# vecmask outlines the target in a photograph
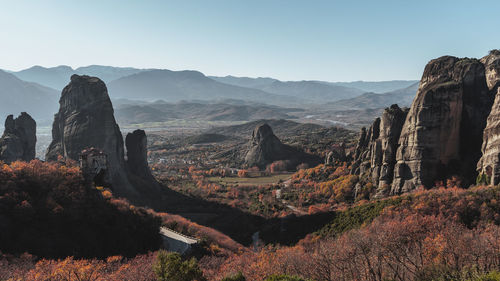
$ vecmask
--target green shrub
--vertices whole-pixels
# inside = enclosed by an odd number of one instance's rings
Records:
[[[478,281],[500,281],[500,272],[498,271],[493,271],[489,273],[481,276],[479,277]]]
[[[157,256],[156,260],[153,266],[153,270],[156,276],[158,281],[200,281],[205,279],[201,270],[195,258],[191,258],[190,260],[182,261],[181,255],[177,253],[169,253],[163,250],[159,250]]]
[[[345,211],[337,212],[334,219],[316,233],[323,237],[335,237],[349,230],[361,227],[364,224],[369,223],[378,216],[379,216],[383,209],[388,206],[397,205],[401,202],[401,197],[396,199],[390,199],[378,201],[372,203],[368,203],[353,207]]]

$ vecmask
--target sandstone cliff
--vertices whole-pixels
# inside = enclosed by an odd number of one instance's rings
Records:
[[[482,134],[486,124],[486,119],[492,104],[492,97],[486,85],[484,66],[479,60],[466,58],[462,59],[447,56],[430,61],[425,68],[416,97],[413,102],[402,130],[396,157],[397,163],[395,169],[391,193],[396,194],[412,190],[419,186],[432,187],[437,180],[444,180],[453,175],[460,175],[467,185],[475,176],[475,166],[481,155]]]
[[[381,143],[380,148],[382,154],[381,159],[380,170],[376,170],[377,174],[375,175],[378,180],[377,186],[378,186],[378,195],[385,195],[386,189],[392,182],[396,160],[396,153],[402,128],[408,112],[408,108],[401,109],[397,105],[393,105],[384,111],[381,118],[380,129],[380,136],[379,138]]]
[[[420,186],[430,188],[438,181],[443,181],[457,175],[462,181],[463,187],[473,183],[478,171],[490,175],[492,184],[500,184],[500,118],[500,51],[494,50],[480,60],[447,56],[430,61],[425,68],[416,96],[408,112],[393,106],[384,112],[381,119],[377,118],[369,129],[362,129],[355,152],[351,173],[359,175],[366,181],[370,181],[378,186],[376,197],[386,195],[390,185],[390,193],[397,194],[410,191]]]
[[[29,161],[35,158],[36,134],[36,122],[30,115],[23,111],[15,120],[11,114],[6,119],[4,132],[0,140],[0,160],[9,163],[18,160]]]
[[[482,58],[481,61],[485,66],[486,82],[491,93],[495,95],[495,100],[487,120],[487,124],[483,134],[482,156],[477,166],[478,171],[488,175],[490,179],[490,184],[496,185],[500,183],[500,100],[500,50],[492,50],[489,55]]]
[[[266,168],[267,165],[279,160],[287,161],[287,169],[292,169],[302,163],[307,163],[311,165],[315,165],[321,162],[320,158],[306,153],[295,148],[284,144],[275,136],[271,128],[268,124],[257,125],[254,130],[249,145],[249,150],[245,157],[245,164],[250,167],[256,166],[261,169]]]
[[[368,130],[362,128],[361,136],[356,151],[352,173],[364,176],[370,180],[373,184],[379,188],[378,195],[384,195],[388,185],[392,183],[392,179],[398,142],[400,134],[408,109],[401,109],[398,105],[394,105],[385,109],[381,118],[377,118]]]
[[[108,172],[114,192],[121,196],[125,196],[130,199],[139,198],[138,193],[139,189],[147,189],[148,185],[138,185],[131,182],[127,163],[125,162],[123,137],[115,120],[112,104],[107,91],[106,85],[99,78],[86,76],[73,75],[69,84],[64,88],[59,102],[60,108],[54,119],[52,134],[53,139],[46,153],[46,160],[56,160],[60,156],[78,161],[80,154],[84,149],[93,148],[103,151],[107,156]],[[143,158],[147,150],[144,144],[145,134],[143,139],[137,141],[140,143],[133,143],[130,147],[132,162],[139,161],[140,170],[147,164]],[[149,184],[155,186],[154,178]]]

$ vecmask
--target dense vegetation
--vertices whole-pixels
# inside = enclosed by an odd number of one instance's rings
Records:
[[[115,199],[108,190],[83,185],[79,169],[56,163],[48,164],[37,161],[0,166],[2,222],[8,222],[11,231],[8,236],[2,231],[2,251],[7,254],[10,245],[22,250],[12,252],[18,255],[4,255],[0,258],[0,280],[162,280],[161,278],[171,278],[167,280],[499,280],[498,270],[500,269],[500,187],[455,188],[452,181],[450,185],[374,201],[339,201],[334,210],[315,212],[312,215],[289,216],[285,218],[273,218],[277,222],[271,225],[281,225],[290,236],[299,237],[293,227],[300,226],[307,229],[301,236],[314,231],[316,225],[309,224],[321,217],[330,222],[298,243],[290,243],[290,246],[252,244],[252,248],[244,248],[222,234],[188,221],[176,215],[155,212],[134,207],[122,200]],[[156,235],[160,221],[172,228],[201,238],[206,237],[205,251],[198,253],[199,261],[166,252],[148,253],[127,258],[127,255],[147,251],[143,243],[142,249],[136,249],[140,243],[153,242],[154,237],[143,234],[140,228],[155,226],[147,233]],[[345,169],[321,167],[304,171],[293,176],[294,180],[327,182],[333,177],[342,178]],[[70,253],[68,251],[55,254],[42,247],[54,236],[62,245],[72,245],[72,249],[83,249],[86,251]],[[47,254],[47,257],[66,257],[61,260],[39,259],[27,254],[19,255],[23,250],[39,255]],[[38,233],[40,236],[28,241],[20,230],[29,225],[27,233]],[[93,247],[107,243],[116,247],[100,250]],[[73,256],[108,257],[104,259],[79,259]],[[282,230],[270,228],[267,231],[281,236]],[[334,177],[323,173],[326,170],[333,169]],[[271,223],[263,226],[262,238],[268,235],[265,228]],[[121,249],[108,240],[120,241]],[[194,169],[191,172],[195,174],[200,172]],[[109,235],[110,232],[123,235]],[[80,227],[75,222],[87,227]]]
[[[117,254],[131,256],[159,248],[161,241],[159,233],[160,219],[149,214],[142,208],[135,207],[123,201],[112,198],[110,190],[98,189],[85,183],[78,167],[59,163],[46,163],[36,160],[29,162],[15,162],[9,165],[0,163],[0,251],[13,254],[27,252],[42,257],[105,257]]]
[[[329,226],[316,234],[309,236],[294,247],[264,247],[257,251],[249,251],[223,260],[221,267],[214,266],[214,257],[201,261],[210,280],[218,280],[227,274],[243,273],[247,280],[262,280],[273,274],[289,274],[317,280],[469,280],[499,280],[498,271],[500,267],[500,209],[498,203],[500,199],[500,188],[478,187],[468,190],[455,188],[424,191],[392,198],[374,203],[363,202],[338,214]],[[376,218],[370,223],[370,219],[359,220],[366,215]]]

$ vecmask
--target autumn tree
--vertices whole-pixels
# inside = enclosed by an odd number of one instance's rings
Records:
[[[248,177],[248,171],[244,169],[242,169],[238,171],[238,177],[243,178]]]

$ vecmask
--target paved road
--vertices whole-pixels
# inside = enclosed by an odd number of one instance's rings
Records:
[[[169,251],[174,251],[183,254],[191,248],[191,245],[198,243],[196,239],[185,236],[171,230],[165,227],[160,227],[160,233],[163,238],[164,244]]]

